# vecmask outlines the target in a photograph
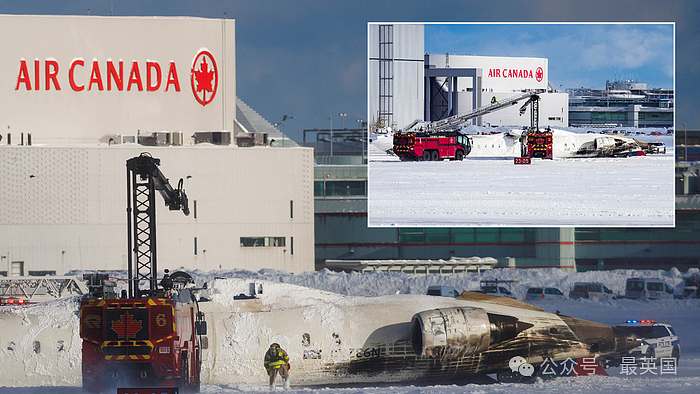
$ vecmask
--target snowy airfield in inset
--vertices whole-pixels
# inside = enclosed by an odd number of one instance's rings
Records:
[[[409,385],[327,388],[314,389],[294,386],[295,368],[291,370],[292,393],[329,394],[367,394],[372,393],[407,394],[439,394],[473,392],[488,394],[505,393],[610,393],[631,392],[656,393],[697,393],[700,380],[700,299],[647,301],[643,300],[567,300],[532,303],[550,312],[558,310],[563,314],[611,325],[616,325],[628,319],[653,319],[671,324],[680,338],[681,356],[675,375],[623,375],[620,367],[606,370],[609,376],[564,377],[532,384],[438,385],[423,386]],[[576,281],[599,281],[613,290],[614,294],[624,294],[625,279],[631,277],[661,277],[677,294],[682,290],[684,274],[674,269],[667,271],[616,270],[569,273],[556,269],[495,269],[478,274],[472,273],[421,276],[394,272],[354,273],[336,273],[325,270],[292,275],[282,271],[266,270],[255,272],[240,270],[230,271],[190,272],[200,286],[216,277],[239,278],[262,283],[267,294],[283,291],[289,296],[307,302],[321,294],[327,294],[328,299],[335,299],[340,295],[318,292],[314,289],[350,296],[370,297],[397,294],[423,294],[429,285],[449,285],[461,291],[478,289],[480,279],[516,279],[512,291],[521,300],[529,286],[555,286],[568,294],[569,287]],[[75,393],[80,391],[80,365],[79,350],[70,349],[62,361],[52,359],[48,348],[28,359],[16,359],[8,347],[7,338],[14,333],[1,332],[0,362],[5,366],[0,371],[0,393],[42,393],[48,390],[55,394]],[[73,325],[77,331],[77,310],[68,307],[78,304],[70,300],[62,300],[18,309],[0,308],[0,322],[27,313],[42,315],[46,322],[25,319],[23,330],[30,332],[42,331],[49,336],[51,329],[63,325]],[[263,377],[259,384],[202,384],[202,392],[214,394],[269,392]],[[43,387],[28,387],[38,377],[46,378],[48,373],[54,383],[44,383]],[[230,292],[222,292],[222,296],[234,296],[238,289],[232,288]],[[8,376],[9,372],[23,370],[23,376]],[[287,283],[305,287],[289,286],[277,283]],[[250,368],[262,368],[262,362]],[[16,342],[17,346],[32,346]]]
[[[625,158],[556,158],[552,160],[532,159],[531,165],[514,165],[512,155],[499,155],[476,148],[462,161],[404,162],[380,149],[374,143],[369,146],[368,220],[369,226],[451,226],[570,226],[673,227],[675,218],[673,136],[634,135],[634,138],[644,141],[663,141],[667,147],[667,153]]]

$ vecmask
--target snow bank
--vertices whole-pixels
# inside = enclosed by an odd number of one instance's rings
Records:
[[[574,282],[602,282],[616,294],[624,295],[626,279],[632,277],[657,277],[662,279],[679,295],[682,291],[684,277],[700,272],[699,268],[692,268],[686,272],[681,272],[675,268],[668,270],[614,270],[578,272],[566,272],[556,268],[520,269],[496,268],[479,273],[473,272],[466,272],[449,275],[415,275],[406,273],[377,271],[364,273],[352,272],[335,272],[325,269],[320,271],[304,272],[296,275],[282,270],[266,269],[255,271],[241,269],[204,271],[200,270],[186,270],[194,279],[197,287],[207,286],[215,289],[216,301],[228,306],[227,300],[241,294],[249,294],[250,283],[276,282],[296,285],[295,297],[301,297],[299,302],[303,302],[303,298],[333,297],[337,294],[363,296],[373,296],[397,294],[425,294],[428,286],[437,285],[447,285],[455,287],[458,291],[478,289],[480,280],[485,279],[516,280],[511,289],[519,299],[523,299],[528,287],[547,286],[558,287],[567,294]],[[283,295],[289,288],[273,289],[263,285],[263,298]],[[108,274],[113,278],[123,278],[127,275],[125,271],[113,271]],[[85,271],[71,271],[65,275],[82,276]],[[117,282],[117,294],[125,286],[124,282]],[[313,292],[308,289],[324,290],[326,293]],[[244,281],[228,281],[224,279],[244,279]]]
[[[82,364],[81,351],[82,341],[79,335],[79,321],[78,316],[79,300],[77,296],[72,298],[22,307],[0,307],[0,337],[2,341],[0,351],[0,386],[44,385],[49,386],[77,385],[81,383],[80,369]]]

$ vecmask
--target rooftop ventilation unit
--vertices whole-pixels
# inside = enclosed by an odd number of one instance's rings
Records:
[[[227,131],[218,131],[214,132],[195,132],[193,137],[195,141],[195,144],[205,143],[209,143],[217,145],[230,145],[231,141],[231,133]]]
[[[138,135],[138,143],[145,146],[170,146],[172,143],[173,136],[171,132],[166,132],[163,131],[159,132],[140,132]]]

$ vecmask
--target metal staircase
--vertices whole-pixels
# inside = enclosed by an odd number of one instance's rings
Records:
[[[0,278],[0,303],[3,305],[20,305],[47,301],[79,295],[83,295],[89,292],[85,282],[76,276],[48,276],[44,277],[4,277]]]

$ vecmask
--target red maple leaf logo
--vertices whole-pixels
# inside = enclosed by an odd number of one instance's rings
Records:
[[[211,92],[213,91],[212,85],[212,81],[214,76],[214,71],[210,71],[208,68],[208,64],[202,58],[202,62],[199,70],[194,70],[195,78],[197,82],[197,86],[196,91],[199,92],[203,90]]]
[[[201,50],[196,56],[193,62],[191,70],[191,85],[193,93],[196,99],[200,104],[205,105],[212,102],[216,94],[219,77],[216,62],[213,56],[209,51]]]
[[[536,78],[538,82],[543,80],[543,69],[540,67],[538,67],[536,71]]]
[[[136,320],[135,322],[133,316],[127,312],[119,317],[121,318],[112,322],[112,328],[118,335],[120,339],[122,338],[127,339],[131,338],[135,338],[137,333],[141,330],[142,326],[142,321]]]

